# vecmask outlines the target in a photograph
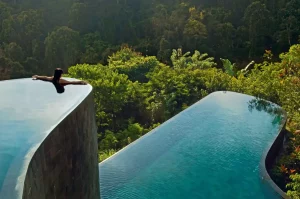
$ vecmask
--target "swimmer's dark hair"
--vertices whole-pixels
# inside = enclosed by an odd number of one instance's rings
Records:
[[[54,81],[53,84],[55,86],[57,93],[62,94],[60,93],[64,93],[65,89],[63,86],[58,83]]]
[[[61,77],[63,73],[63,70],[60,68],[56,68],[54,72],[54,76],[52,82],[54,85],[57,91],[57,93],[61,93],[60,94],[64,92],[65,90],[63,86],[59,84],[59,80]]]
[[[60,68],[56,68],[54,72],[54,75],[53,79],[58,80],[60,79],[63,73],[63,70]]]

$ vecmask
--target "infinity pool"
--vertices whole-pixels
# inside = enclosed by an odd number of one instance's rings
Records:
[[[90,85],[72,85],[66,86],[64,94],[58,94],[55,88],[51,83],[39,81],[34,81],[30,79],[21,79],[17,80],[0,81],[0,199],[15,199],[21,197],[23,186],[25,176],[29,162],[35,151],[47,136],[56,126],[63,119],[91,92],[92,88]]]
[[[271,113],[272,107],[267,108],[268,112],[253,107],[254,98],[249,96],[230,92],[215,92],[174,117],[105,161],[99,164],[101,199],[208,199],[273,199],[280,198],[266,182],[261,178],[259,166],[264,153],[268,150],[280,130],[283,119],[280,113]],[[275,104],[273,108],[280,110]]]

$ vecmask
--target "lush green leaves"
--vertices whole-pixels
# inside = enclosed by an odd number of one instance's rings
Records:
[[[287,194],[294,199],[300,199],[300,175],[298,174],[294,174],[296,175],[291,175],[291,178],[293,182],[289,183],[287,187],[290,188],[292,189],[288,191]]]
[[[19,1],[6,1],[0,3],[0,26],[1,38],[0,49],[11,43],[15,43],[23,49],[24,59],[31,57],[41,65],[66,68],[73,64],[82,63],[96,64],[100,63],[105,64],[107,57],[119,50],[120,45],[128,44],[145,55],[156,56],[158,60],[166,64],[171,65],[170,57],[173,49],[181,48],[185,52],[192,51],[206,52],[217,59],[224,57],[234,61],[238,70],[247,62],[253,60],[260,62],[264,51],[272,49],[275,61],[281,51],[286,51],[289,47],[297,42],[300,33],[299,24],[300,19],[299,0],[283,0],[265,1],[233,0],[229,2],[221,1],[204,1],[186,0],[182,2],[171,0],[162,2],[152,1],[123,0],[115,1],[97,1],[91,0],[85,1],[63,0],[58,2],[29,0]],[[65,46],[61,35],[55,35],[61,47],[55,44],[49,37],[63,27],[68,27],[79,33],[79,37],[67,36],[65,42],[71,44],[65,49],[61,46]],[[41,72],[48,72],[46,68],[40,67]],[[24,63],[18,62],[25,68]],[[217,65],[221,67],[221,61]],[[63,35],[67,33],[59,32]]]
[[[84,35],[82,40],[84,51],[84,52],[81,56],[81,63],[98,64],[100,61],[103,62],[104,56],[102,55],[105,50],[109,45],[108,43],[101,40],[101,36],[99,32],[95,32],[93,33],[89,33]]]
[[[109,58],[109,67],[113,69],[116,69],[119,73],[126,74],[132,82],[138,81],[142,83],[147,82],[148,80],[145,75],[146,74],[154,69],[159,63],[156,57],[150,56],[152,57],[144,57],[139,54],[134,52],[130,48],[126,47],[114,54]]]
[[[188,52],[184,54],[182,54],[182,49],[177,49],[179,50],[173,50],[171,57],[171,60],[174,68],[184,68],[197,69],[195,68],[202,69],[207,69],[217,65],[213,62],[214,60],[214,58],[210,57],[209,58],[207,53],[202,54],[198,51],[196,50],[192,56],[188,56],[190,55],[190,52]]]
[[[55,68],[59,67],[65,69],[69,66],[77,62],[78,61],[78,57],[80,53],[80,40],[79,33],[67,27],[61,27],[49,34],[45,41],[45,57],[49,68]]]
[[[261,47],[260,43],[263,41],[264,37],[270,36],[272,28],[272,23],[273,21],[272,16],[270,12],[265,5],[266,4],[262,4],[260,1],[256,1],[254,2],[248,6],[245,12],[244,19],[248,28],[249,38],[249,49],[250,47],[249,56],[251,58],[257,55],[257,53],[263,54],[262,53],[265,49]]]
[[[225,69],[225,72],[231,76],[235,76],[236,74],[236,65],[231,63],[228,59],[224,59],[220,58],[221,62],[222,61],[224,69]]]

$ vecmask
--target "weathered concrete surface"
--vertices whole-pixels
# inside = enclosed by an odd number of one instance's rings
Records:
[[[23,195],[23,199],[100,199],[99,183],[97,135],[95,120],[94,105],[92,92],[88,97],[52,131],[40,146],[32,158],[28,168],[24,184]]]

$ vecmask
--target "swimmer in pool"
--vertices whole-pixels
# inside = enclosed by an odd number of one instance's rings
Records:
[[[86,85],[87,83],[83,81],[70,81],[62,79],[61,80],[62,73],[63,75],[63,70],[59,68],[56,68],[54,72],[54,76],[50,77],[46,76],[40,76],[36,75],[32,76],[33,80],[40,80],[45,81],[52,82],[56,89],[58,93],[63,93],[65,91],[64,86],[69,85]]]

